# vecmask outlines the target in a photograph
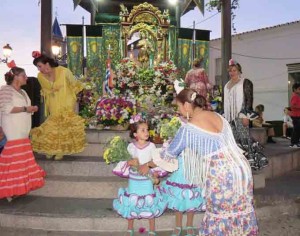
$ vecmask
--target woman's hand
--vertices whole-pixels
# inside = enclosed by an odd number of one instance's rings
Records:
[[[150,169],[148,165],[147,164],[147,163],[144,164],[139,166],[138,171],[139,173],[143,175],[147,175]]]
[[[244,127],[248,127],[250,123],[249,121],[250,120],[246,118],[242,118],[242,123]]]
[[[38,106],[29,106],[27,107],[26,108],[26,112],[31,113],[37,112],[38,110]]]

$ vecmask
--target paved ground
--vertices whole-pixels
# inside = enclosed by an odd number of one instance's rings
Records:
[[[267,179],[266,188],[257,190],[255,192],[256,208],[269,207],[274,207],[279,206],[279,204],[292,202],[299,208],[292,212],[289,210],[280,215],[271,215],[272,211],[266,212],[266,217],[259,220],[260,236],[300,236],[300,183],[300,171],[294,171],[285,176],[270,180]],[[115,232],[106,233],[100,232],[59,232],[35,230],[28,230],[20,229],[22,230],[3,228],[0,227],[0,235],[3,236],[123,236],[125,233]],[[169,236],[171,232],[159,232],[157,236]],[[148,234],[137,234],[139,236],[146,235]],[[78,206],[73,208],[78,208]]]

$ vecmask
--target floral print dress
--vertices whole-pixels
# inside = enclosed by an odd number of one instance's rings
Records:
[[[189,123],[180,128],[169,147],[165,152],[164,159],[176,158],[178,155],[182,155],[184,162],[185,177],[190,184],[196,184],[203,188],[203,196],[206,202],[206,211],[200,226],[199,236],[245,236],[258,235],[258,230],[255,213],[252,202],[253,200],[253,180],[250,166],[235,142],[229,123],[220,116],[223,122],[223,128],[221,132],[215,133],[207,131]]]

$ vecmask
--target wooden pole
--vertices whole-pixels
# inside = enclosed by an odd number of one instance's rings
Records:
[[[231,0],[222,0],[221,8],[222,22],[222,29],[221,44],[221,48],[222,68],[222,76],[221,74],[222,81],[222,87],[224,88],[225,84],[227,83],[229,79],[227,70],[229,61],[231,59],[232,53],[231,31]]]
[[[41,52],[51,57],[52,55],[51,45],[52,37],[52,0],[41,0]]]

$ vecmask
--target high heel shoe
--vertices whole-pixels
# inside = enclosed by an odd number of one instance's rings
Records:
[[[171,236],[181,236],[182,228],[180,227],[175,227],[175,230],[174,228],[173,232]]]
[[[127,236],[128,236],[129,233],[129,236],[134,236],[134,230],[133,229],[129,230],[131,229],[127,230],[126,235]]]
[[[155,236],[158,234],[154,231],[149,231],[148,234],[148,236],[152,235]]]
[[[195,231],[197,228],[192,226],[187,226],[185,229],[187,234],[184,236],[196,236]]]

